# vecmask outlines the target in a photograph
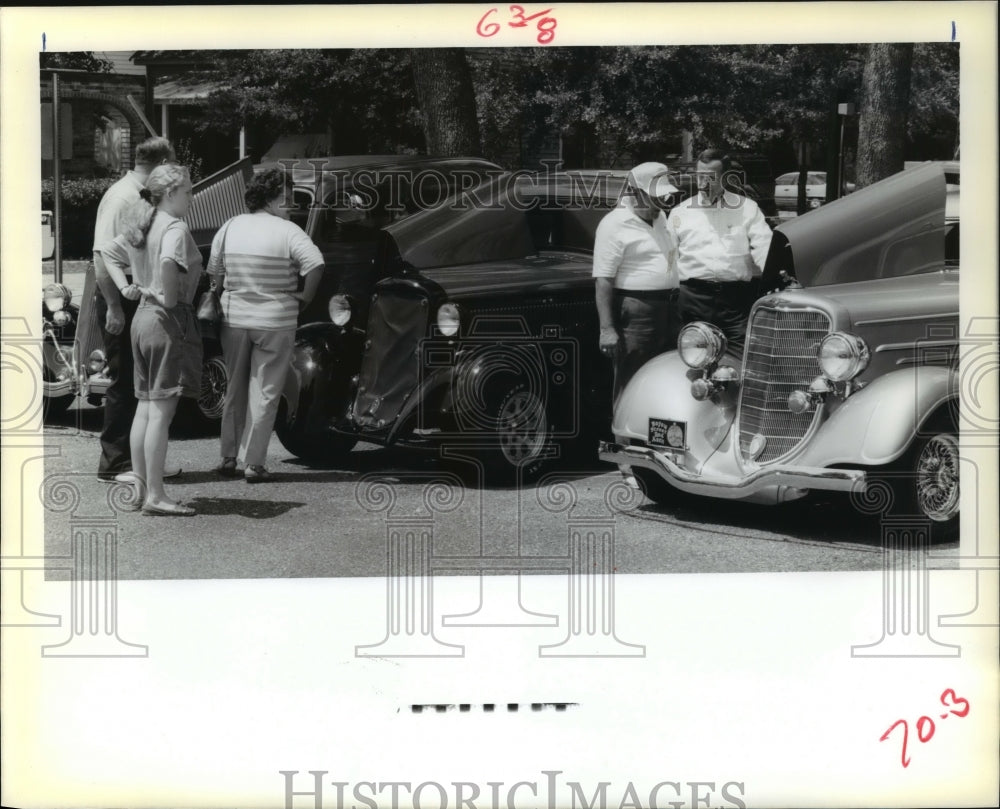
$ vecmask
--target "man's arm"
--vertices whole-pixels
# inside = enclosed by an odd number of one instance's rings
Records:
[[[614,280],[623,257],[623,248],[619,240],[615,238],[613,220],[606,217],[599,223],[595,236],[592,274],[595,280],[595,299],[600,325],[599,347],[603,352],[614,349],[618,346],[620,339],[615,321],[614,292]]]
[[[756,266],[758,275],[762,272],[770,246],[772,235],[772,231],[759,207],[755,203],[753,214],[746,224],[747,235],[750,246],[751,255],[753,262]]]
[[[292,293],[292,297],[297,299],[300,303],[300,310],[305,308],[314,298],[320,284],[325,267],[321,265],[309,271],[304,277],[304,285],[302,290],[298,292]]]
[[[107,305],[107,312],[104,327],[109,334],[116,335],[120,334],[125,324],[125,318],[120,289],[129,286],[125,277],[119,270],[120,278],[116,279],[109,271],[104,261],[100,251],[94,251],[93,256],[97,286]]]

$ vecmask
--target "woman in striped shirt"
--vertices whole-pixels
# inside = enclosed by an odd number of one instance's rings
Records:
[[[220,475],[238,477],[237,462],[243,461],[246,482],[255,483],[271,479],[264,463],[279,401],[292,356],[298,313],[314,296],[325,264],[321,253],[304,231],[289,219],[291,196],[284,171],[277,167],[255,176],[248,185],[245,199],[249,213],[236,216],[225,223],[214,238],[207,272],[212,275],[221,294],[223,316],[221,340],[229,377],[222,418]],[[299,277],[304,279],[299,291]]]

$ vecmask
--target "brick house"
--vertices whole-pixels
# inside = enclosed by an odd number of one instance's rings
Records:
[[[62,177],[67,178],[96,177],[117,177],[133,166],[134,146],[148,135],[139,112],[145,91],[144,76],[62,70],[59,74],[60,114],[60,152]],[[40,75],[42,178],[51,178],[53,173],[52,93],[53,87],[53,71],[42,70]]]

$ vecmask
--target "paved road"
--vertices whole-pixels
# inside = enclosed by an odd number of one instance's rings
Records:
[[[322,468],[310,468],[294,458],[272,437],[269,467],[277,475],[274,483],[250,486],[243,481],[220,478],[210,471],[218,459],[218,441],[211,435],[178,435],[171,438],[168,459],[186,471],[167,491],[198,510],[194,518],[151,517],[109,510],[109,487],[95,478],[100,411],[83,404],[72,408],[46,430],[46,440],[58,454],[46,460],[45,497],[54,503],[66,489],[52,489],[57,482],[69,482],[81,499],[75,511],[46,509],[45,554],[68,556],[74,519],[112,516],[119,535],[119,573],[121,579],[385,576],[387,529],[405,530],[433,523],[434,554],[444,556],[566,556],[569,527],[614,525],[616,570],[627,573],[877,570],[883,565],[878,524],[852,511],[846,498],[769,507],[724,503],[687,497],[663,508],[622,490],[619,474],[600,462],[558,466],[538,483],[524,488],[481,486],[474,464],[446,463],[429,453],[364,445]],[[937,550],[935,566],[952,566],[958,543]]]

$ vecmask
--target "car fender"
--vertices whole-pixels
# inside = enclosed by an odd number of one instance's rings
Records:
[[[691,384],[702,373],[686,366],[677,352],[668,352],[655,357],[639,369],[622,392],[615,409],[611,432],[620,440],[635,439],[647,442],[649,431],[649,420],[653,418],[684,422],[688,460],[697,468],[716,451],[727,447],[733,421],[735,417],[738,388],[735,384],[711,398],[698,401],[691,395]],[[728,357],[723,360],[723,364],[733,364],[734,360]]]
[[[331,323],[313,323],[297,329],[290,369],[286,377],[282,395],[286,402],[290,421],[303,417],[330,419],[345,415],[353,397],[354,378],[358,371],[362,351],[363,335],[359,332],[337,326]]]
[[[907,450],[919,429],[931,414],[958,396],[957,370],[939,365],[897,370],[881,376],[837,406],[809,443],[807,450],[797,458],[796,462],[811,466],[827,466],[845,463],[872,465],[882,465],[894,461]]]

